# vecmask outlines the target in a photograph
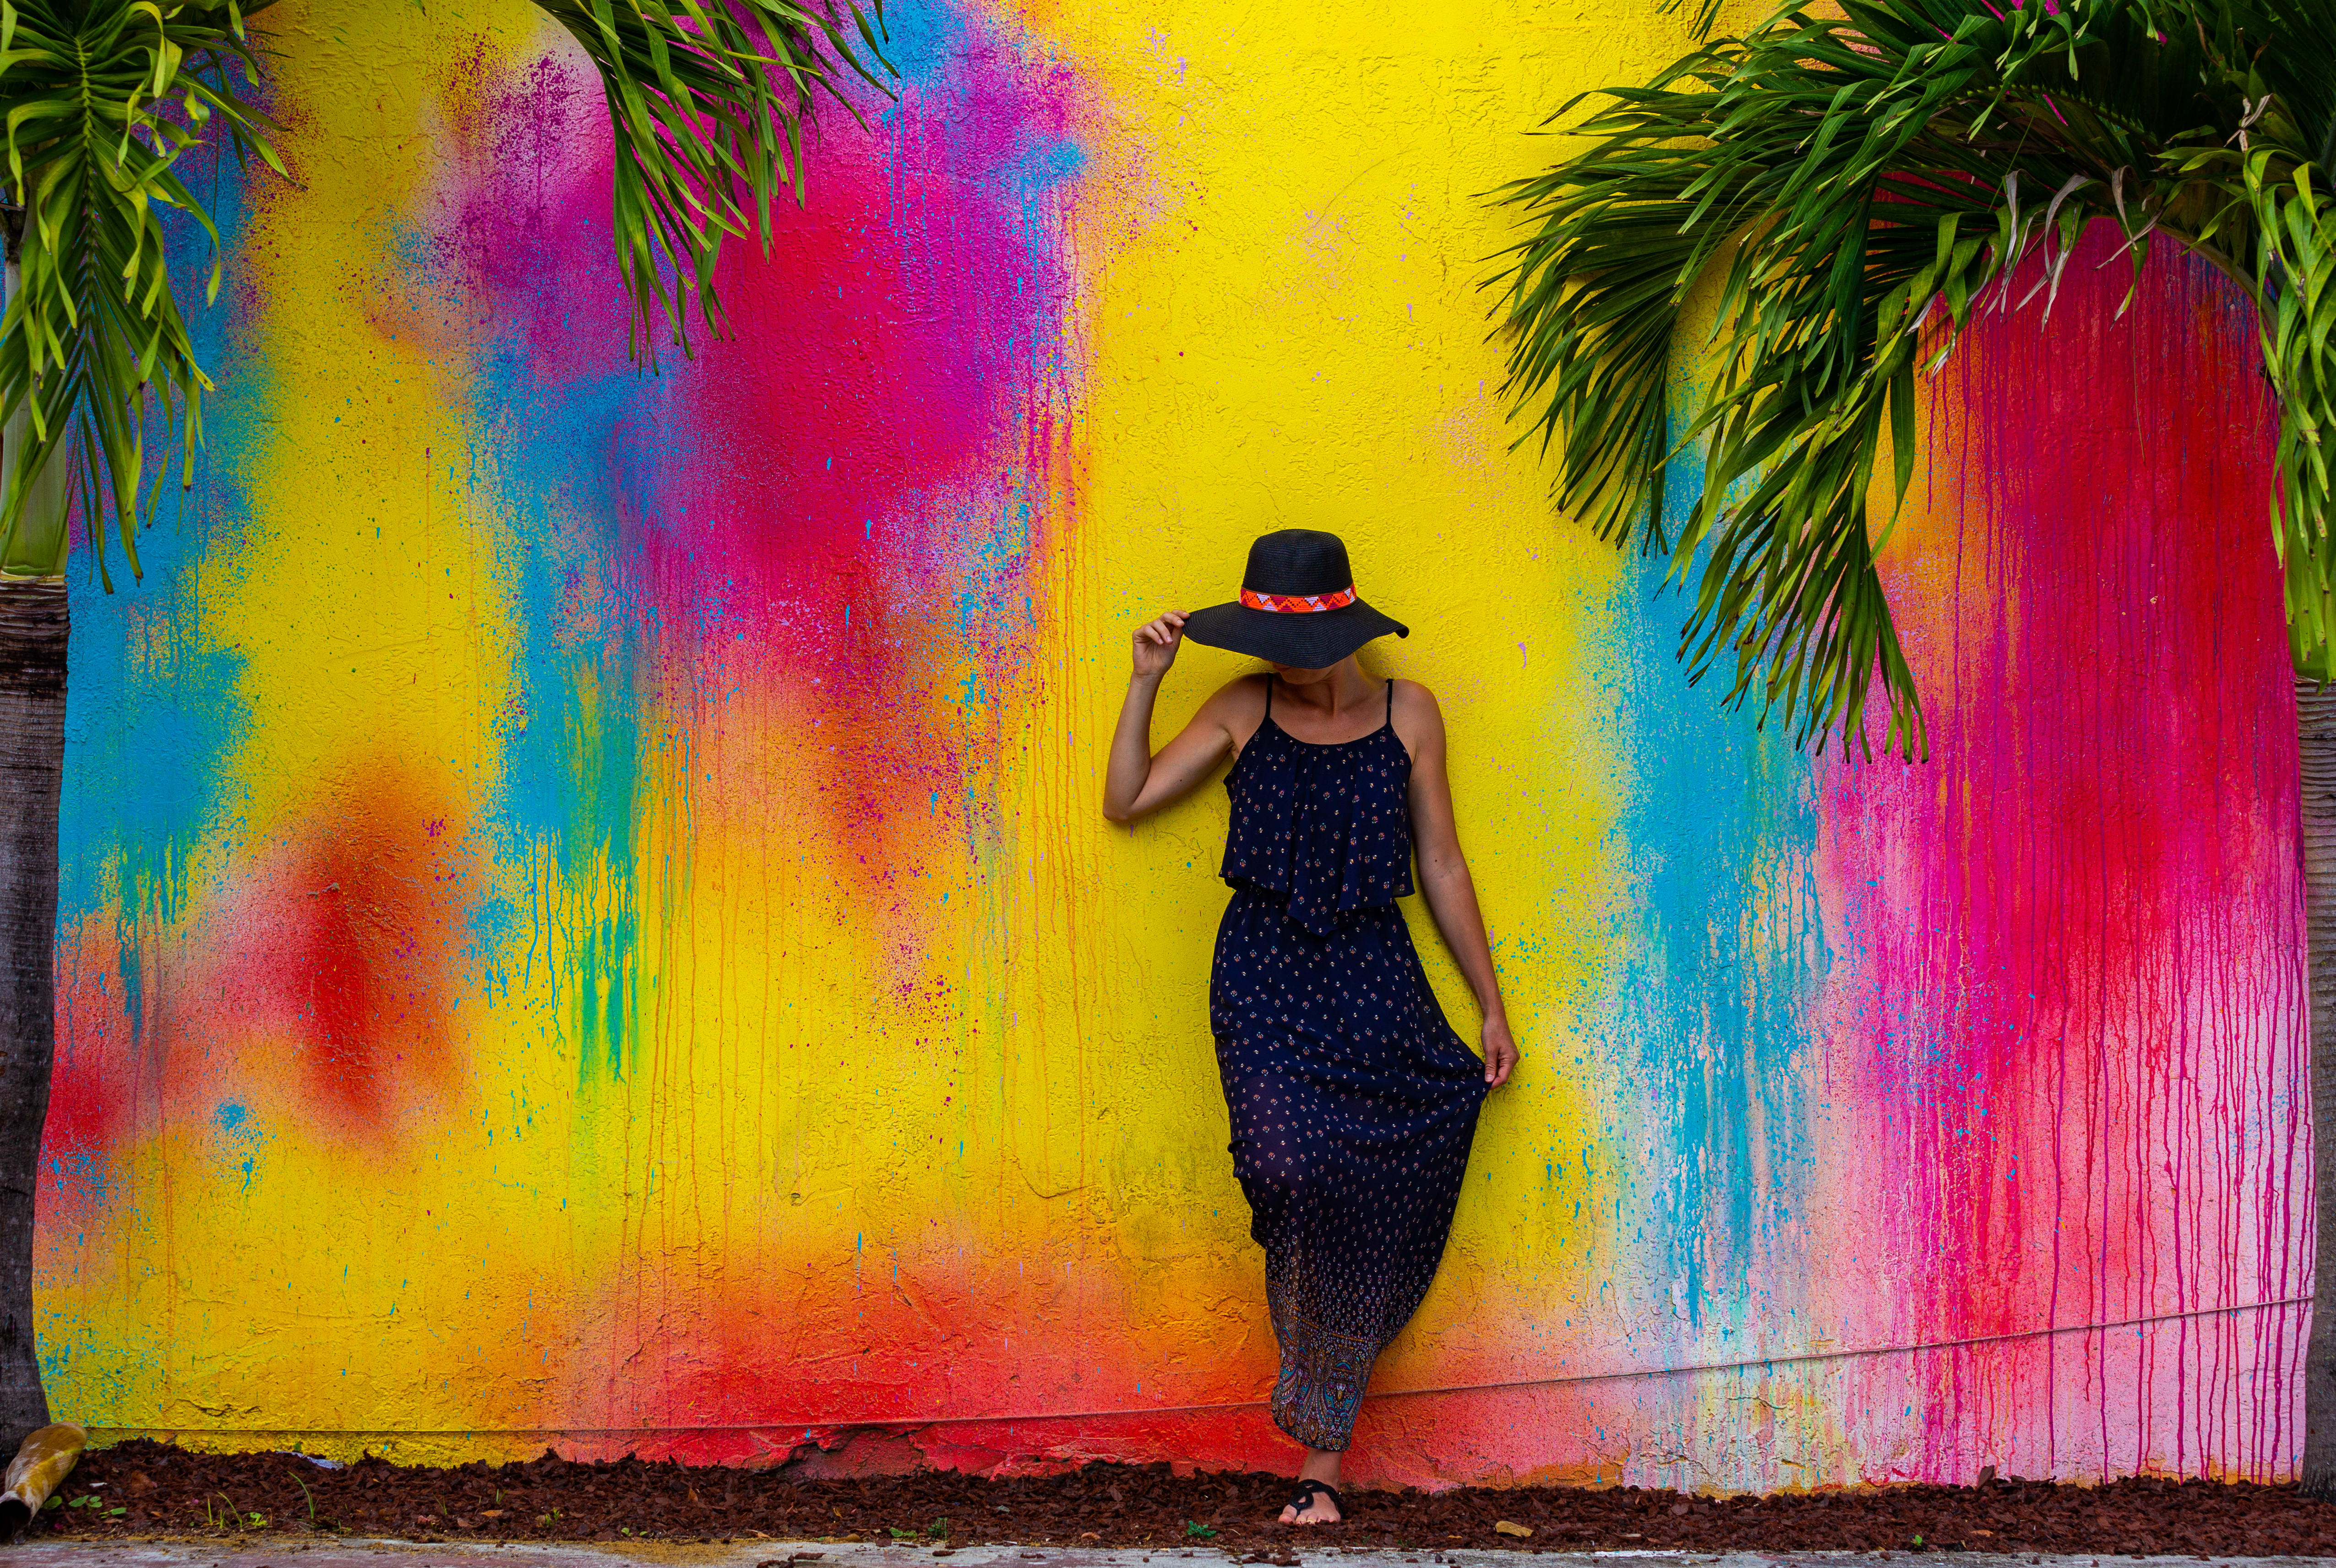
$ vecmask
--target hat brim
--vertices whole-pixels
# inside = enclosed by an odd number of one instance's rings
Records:
[[[1299,613],[1263,611],[1235,602],[1210,606],[1189,614],[1182,629],[1186,638],[1291,668],[1323,669],[1335,664],[1372,640],[1387,634],[1407,636],[1407,627],[1358,600],[1337,610]]]

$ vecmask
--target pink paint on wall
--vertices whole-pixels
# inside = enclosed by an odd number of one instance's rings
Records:
[[[2048,332],[2038,310],[1981,318],[1934,389],[1927,440],[1933,467],[1887,571],[1921,682],[1933,751],[1927,763],[1835,764],[1824,773],[1820,864],[1834,953],[1821,1047],[1835,1128],[1835,1245],[1857,1283],[1815,1282],[1846,1343],[1937,1343],[2061,1330],[2024,1342],[2020,1398],[1940,1373],[1921,1389],[1924,1419],[1941,1453],[1972,1445],[2010,1474],[2062,1474],[2070,1463],[2266,1476],[2292,1458],[2293,1300],[2308,1289],[2303,984],[2293,719],[2278,570],[2265,523],[2273,414],[2244,305],[2203,266],[2163,256],[2120,318],[2127,273],[2098,241],[2071,267]]]

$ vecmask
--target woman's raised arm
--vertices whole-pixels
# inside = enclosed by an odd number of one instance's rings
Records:
[[[1172,611],[1143,625],[1134,635],[1134,670],[1111,745],[1102,809],[1109,820],[1124,823],[1135,820],[1184,795],[1205,779],[1233,749],[1233,738],[1226,721],[1231,707],[1229,697],[1238,682],[1213,694],[1186,727],[1154,755],[1150,745],[1151,721],[1158,688],[1181,646],[1184,614]]]

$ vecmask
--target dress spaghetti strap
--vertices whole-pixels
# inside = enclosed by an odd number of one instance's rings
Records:
[[[1267,721],[1270,721],[1270,709],[1275,676],[1269,671],[1265,702],[1264,717]]]
[[[1395,683],[1394,678],[1389,678],[1387,683],[1387,708],[1386,723],[1389,728],[1392,724],[1392,703]]]

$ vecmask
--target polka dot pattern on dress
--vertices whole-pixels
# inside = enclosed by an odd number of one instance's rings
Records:
[[[1412,892],[1408,754],[1393,728],[1390,721],[1358,740],[1326,747],[1295,740],[1266,716],[1226,780],[1233,804],[1223,876],[1237,889],[1221,924],[1212,970],[1210,1011],[1231,1125],[1235,1171],[1252,1210],[1252,1236],[1266,1251],[1269,1306],[1282,1356],[1271,1408],[1279,1427],[1310,1447],[1344,1449],[1376,1356],[1417,1309],[1441,1260],[1484,1089],[1482,1064],[1445,1020],[1395,900]]]

